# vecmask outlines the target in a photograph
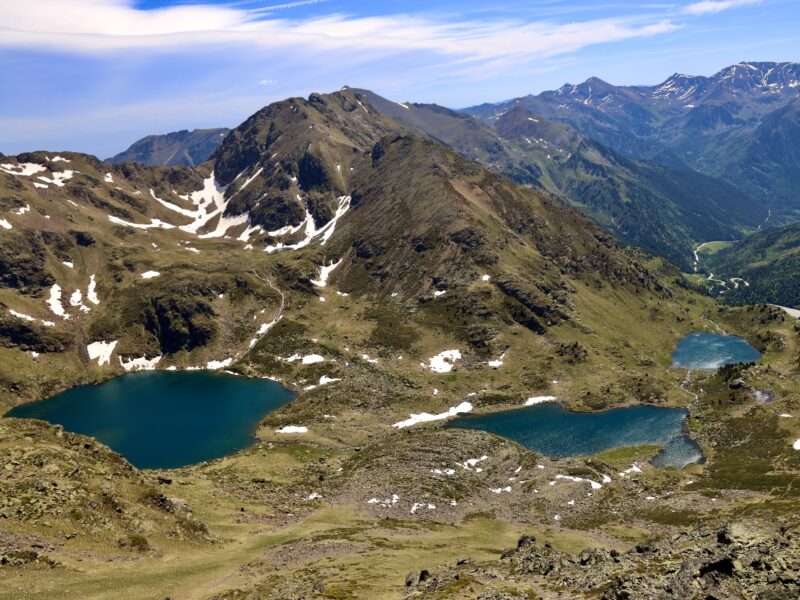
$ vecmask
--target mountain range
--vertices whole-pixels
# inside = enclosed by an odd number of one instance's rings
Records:
[[[213,129],[197,129],[192,131],[184,130],[161,135],[150,135],[134,143],[126,150],[105,160],[116,165],[123,162],[136,162],[151,166],[192,166],[199,165],[206,161],[229,131],[226,127]]]
[[[800,205],[793,189],[798,166],[796,107],[800,84],[800,65],[796,63],[743,62],[723,69],[710,77],[676,74],[656,86],[616,86],[593,77],[578,85],[564,85],[559,89],[495,104],[487,104],[463,110],[485,122],[493,123],[509,110],[520,105],[545,118],[571,125],[579,131],[625,155],[675,166],[687,167],[732,183],[774,212],[776,221],[793,219]]]
[[[2,595],[37,597],[191,597],[227,600],[246,598],[525,598],[537,595],[583,598],[790,597],[797,596],[797,425],[797,355],[796,320],[772,306],[727,306],[705,293],[669,261],[618,241],[606,228],[633,237],[636,219],[659,224],[641,233],[641,244],[668,253],[703,234],[736,236],[764,214],[733,189],[683,166],[628,157],[571,126],[520,107],[491,122],[433,105],[398,105],[359,89],[272,102],[220,138],[207,160],[193,166],[148,166],[135,161],[112,164],[81,153],[41,151],[0,157],[0,401],[6,408],[139,370],[204,370],[279,381],[297,396],[259,421],[252,448],[179,469],[139,470],[97,441],[36,420],[8,418],[0,421],[0,490]],[[645,410],[686,409],[685,425],[706,459],[681,469],[653,466],[661,445],[624,446],[586,456],[556,459],[483,431],[442,427],[446,419],[460,413],[520,409],[557,400],[573,411],[590,412],[638,405]],[[745,337],[768,361],[697,372],[671,369],[670,352],[689,333],[727,331]]]
[[[366,90],[356,90],[382,114],[403,125],[408,132],[427,136],[519,183],[545,190],[581,211],[622,240],[668,259],[687,272],[696,267],[692,252],[697,244],[713,240],[736,240],[761,227],[789,222],[795,218],[794,184],[800,168],[797,121],[799,66],[793,63],[739,63],[710,77],[675,75],[656,86],[614,86],[596,78],[548,92],[457,111],[431,104],[397,103]],[[145,153],[140,162],[166,164],[157,157],[180,156],[172,138],[151,136],[115,158],[136,156],[137,146],[165,148],[159,155]],[[195,159],[207,158],[224,136],[212,136]]]

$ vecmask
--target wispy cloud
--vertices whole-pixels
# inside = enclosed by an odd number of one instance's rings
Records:
[[[685,7],[684,12],[691,15],[701,15],[717,13],[733,8],[757,4],[761,3],[761,0],[704,0],[690,4]]]
[[[597,19],[567,23],[451,18],[400,14],[377,17],[358,17],[339,15],[293,20],[256,14],[253,10],[229,5],[183,5],[153,10],[138,10],[127,0],[76,0],[65,10],[63,0],[27,0],[26,2],[0,3],[0,46],[45,49],[72,53],[99,54],[117,50],[158,51],[178,52],[216,45],[236,45],[266,49],[297,48],[305,51],[342,51],[356,54],[371,53],[376,56],[388,53],[425,51],[469,61],[527,60],[564,54],[592,45],[661,34],[675,30],[676,25],[670,21],[639,17]],[[291,2],[258,10],[273,10],[301,3]]]

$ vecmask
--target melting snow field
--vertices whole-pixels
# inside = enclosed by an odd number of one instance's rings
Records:
[[[538,396],[536,397],[531,397],[527,399],[524,405],[527,406],[531,406],[543,403],[556,401],[556,396]]]
[[[339,203],[336,211],[332,219],[322,227],[317,229],[313,216],[306,208],[306,219],[299,225],[295,227],[286,227],[277,231],[269,232],[269,235],[273,237],[281,237],[295,233],[305,226],[305,232],[304,239],[294,244],[289,244],[279,243],[275,245],[270,245],[265,248],[265,252],[272,253],[287,250],[296,250],[307,246],[319,236],[321,240],[323,247],[333,234],[337,223],[342,216],[349,210],[351,202],[351,196],[343,196],[339,198]]]
[[[330,263],[329,265],[320,267],[320,274],[318,280],[311,280],[311,283],[315,286],[320,288],[324,288],[327,286],[327,282],[331,274],[341,263],[342,259],[338,260],[340,261]]]
[[[17,165],[9,164],[0,164],[0,170],[12,175],[29,177],[35,174],[46,170],[46,168],[42,165],[34,163],[22,163]]]
[[[420,423],[429,422],[446,419],[455,416],[459,414],[468,413],[473,410],[473,405],[468,402],[463,402],[455,407],[451,407],[448,411],[438,414],[423,413],[417,414],[412,413],[409,419],[393,424],[393,427],[400,429],[412,426]]]
[[[447,373],[451,371],[456,361],[462,358],[461,352],[458,350],[447,350],[429,359],[429,362],[427,368],[437,373]],[[421,363],[421,366],[426,367],[425,363]]]
[[[70,318],[69,317],[64,308],[61,301],[61,289],[58,284],[54,284],[51,288],[49,297],[47,303],[53,313],[66,320]]]
[[[160,276],[160,272],[156,271],[147,271],[143,273],[142,273],[141,277],[144,279],[151,279]]]
[[[99,341],[91,343],[87,346],[87,350],[90,360],[97,360],[99,366],[110,363],[111,356],[117,344],[117,341],[109,342]]]
[[[308,428],[304,426],[298,426],[291,425],[287,426],[284,426],[276,430],[276,433],[283,434],[303,434],[308,433]]]
[[[150,370],[154,370],[163,356],[157,356],[151,359],[148,359],[144,356],[126,361],[123,361],[122,356],[118,357],[120,365],[126,372],[130,372]]]

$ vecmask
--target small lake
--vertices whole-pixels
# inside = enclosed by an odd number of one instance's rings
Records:
[[[94,437],[121,454],[138,468],[174,468],[217,458],[245,448],[253,443],[256,426],[262,417],[293,399],[293,393],[274,381],[262,379],[251,379],[206,371],[184,372],[152,371],[121,376],[100,385],[83,386],[71,389],[45,400],[16,407],[3,416],[38,419],[61,425],[68,431]]]
[[[592,413],[569,412],[557,403],[547,403],[524,408],[481,415],[467,415],[451,420],[446,427],[483,430],[515,441],[530,449],[550,457],[557,458],[594,454],[617,447],[647,444],[656,444],[664,447],[653,462],[657,467],[674,466],[680,469],[690,463],[702,460],[702,453],[696,443],[686,436],[684,423],[687,411],[682,409],[641,406],[627,407]]]
[[[739,337],[707,333],[692,333],[683,338],[677,345],[676,349],[672,354],[672,367],[677,368],[700,370],[715,370],[725,365],[754,362],[761,358],[761,354],[745,340]]]

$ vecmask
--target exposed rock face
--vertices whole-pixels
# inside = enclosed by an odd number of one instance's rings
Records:
[[[800,590],[796,573],[800,565],[800,544],[796,543],[796,527],[778,526],[769,534],[761,528],[750,530],[748,524],[736,523],[726,525],[717,531],[702,529],[647,543],[641,543],[624,553],[599,549],[587,550],[575,555],[556,550],[549,543],[539,544],[533,536],[521,536],[517,548],[505,552],[499,562],[465,567],[434,574],[428,581],[418,583],[416,589],[425,594],[434,594],[456,578],[468,577],[488,587],[487,599],[504,588],[503,579],[513,580],[517,585],[536,585],[544,589],[568,589],[574,598],[595,598],[599,592],[604,600],[632,600],[642,598],[673,600],[692,598],[746,599],[755,598],[796,598]]]
[[[12,231],[4,233],[0,250],[0,286],[19,289],[22,293],[30,293],[38,291],[43,287],[52,285],[55,281],[45,267],[46,249],[40,234],[32,231]]]

